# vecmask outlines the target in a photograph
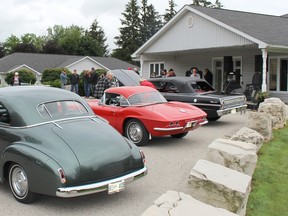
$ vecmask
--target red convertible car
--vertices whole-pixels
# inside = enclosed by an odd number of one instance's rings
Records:
[[[169,135],[175,138],[181,138],[187,135],[188,132],[208,122],[206,119],[207,115],[204,111],[192,105],[180,102],[169,102],[156,90],[150,87],[142,86],[126,86],[124,87],[116,87],[107,89],[100,100],[89,100],[88,103],[94,112],[96,114],[104,118],[109,121],[110,125],[117,129],[120,133],[139,146],[147,144],[150,139],[155,136],[164,136]]]

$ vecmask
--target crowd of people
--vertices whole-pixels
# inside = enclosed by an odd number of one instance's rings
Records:
[[[101,77],[99,77],[97,72],[96,72],[95,68],[91,68],[91,70],[84,70],[83,75],[83,79],[84,97],[89,98],[92,96],[98,99],[101,98],[104,93],[104,91],[112,86],[112,80],[114,76],[115,75],[111,72],[107,72],[105,76]],[[70,91],[79,94],[79,89],[80,75],[78,74],[76,69],[74,69],[70,77]],[[63,70],[60,75],[61,89],[65,89],[69,79],[65,71]]]
[[[213,75],[211,71],[207,68],[204,69],[204,73],[201,73],[203,72],[197,69],[199,68],[195,67],[192,67],[190,70],[186,71],[185,76],[188,77],[192,77],[204,79],[211,85],[213,84]],[[155,78],[160,77],[164,78],[167,77],[175,77],[176,75],[173,69],[174,68],[170,68],[168,72],[166,69],[163,69],[160,76],[156,76],[155,73],[153,73],[151,74],[151,78]]]

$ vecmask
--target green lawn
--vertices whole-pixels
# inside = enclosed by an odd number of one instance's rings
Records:
[[[249,197],[247,208],[246,216],[288,216],[288,125],[284,128],[273,131],[273,138],[269,143],[264,143],[259,152],[258,155],[259,156],[257,166],[254,173],[252,183],[252,190]]]

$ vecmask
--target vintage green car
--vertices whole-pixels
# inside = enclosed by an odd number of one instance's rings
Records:
[[[144,154],[137,146],[122,136],[104,120],[100,117],[95,115],[84,99],[74,93],[64,90],[50,87],[32,86],[21,86],[17,87],[5,87],[0,89],[0,181],[8,180],[13,195],[19,202],[28,203],[36,201],[41,194],[68,198],[106,191],[110,194],[124,190],[125,184],[145,175],[147,171]]]

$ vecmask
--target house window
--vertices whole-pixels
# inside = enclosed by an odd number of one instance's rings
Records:
[[[160,76],[161,74],[161,72],[164,68],[164,63],[162,62],[157,62],[155,63],[150,63],[150,72],[149,70],[150,77]]]
[[[272,91],[283,91],[287,92],[288,90],[288,58],[286,57],[281,57],[277,58],[271,58],[269,62],[269,90]]]

